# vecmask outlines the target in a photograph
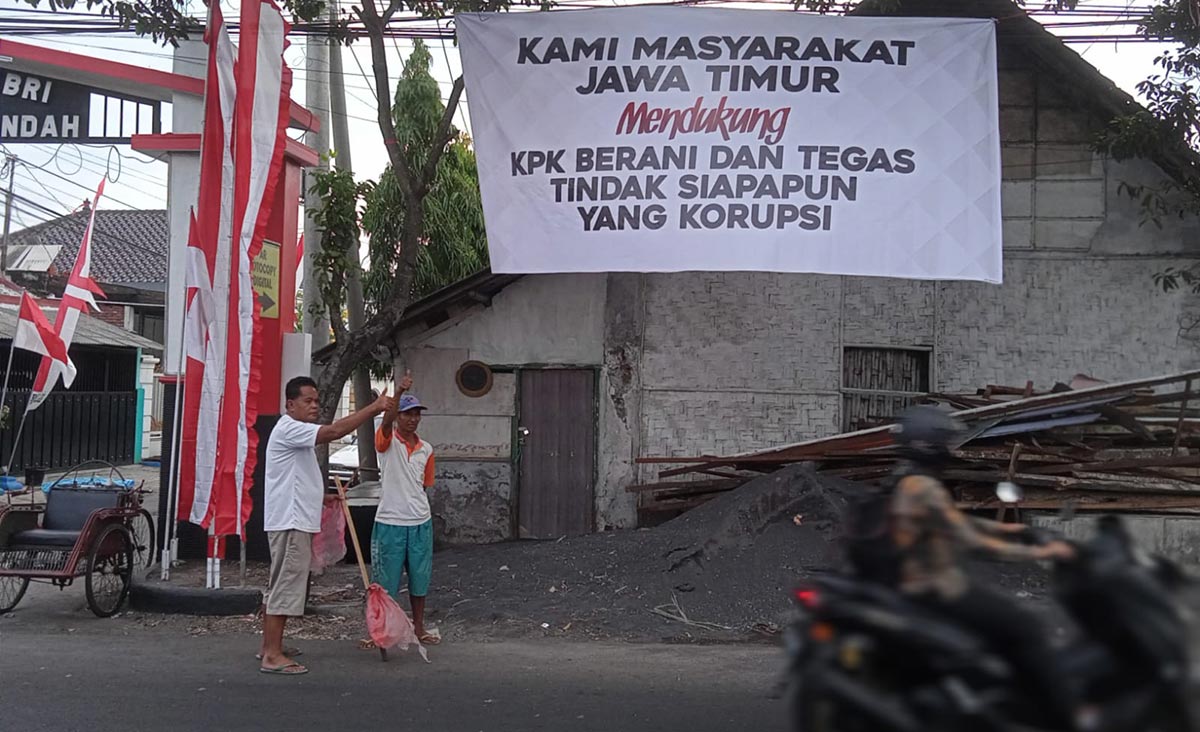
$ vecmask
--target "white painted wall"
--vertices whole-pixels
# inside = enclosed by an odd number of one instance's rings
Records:
[[[428,409],[423,416],[421,427],[422,437],[434,446],[439,460],[454,459],[509,459],[512,453],[513,418],[516,413],[516,381],[513,373],[495,373],[491,391],[482,397],[468,397],[459,390],[456,383],[456,374],[460,366],[471,359],[469,349],[420,347],[405,351],[405,361],[411,370],[414,383],[412,391]]]
[[[142,454],[136,458],[140,461],[158,455],[161,450],[161,445],[156,441],[151,445],[152,420],[155,409],[155,400],[157,396],[155,367],[161,362],[158,358],[150,355],[143,355],[139,367],[139,375],[138,386],[143,392],[144,398],[142,417]]]
[[[188,239],[190,210],[197,204],[199,177],[199,153],[169,153],[168,158],[168,214],[170,230],[170,247],[168,259],[168,277],[165,316],[164,373],[174,375],[181,373],[181,339],[184,320],[186,249]],[[171,131],[177,133],[200,133],[203,125],[203,99],[185,94],[175,93],[172,100]],[[173,69],[175,73],[204,78],[207,46],[201,40],[182,41],[174,52]]]

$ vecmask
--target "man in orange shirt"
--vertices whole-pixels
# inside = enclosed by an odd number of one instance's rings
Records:
[[[403,395],[385,415],[374,440],[381,471],[381,495],[372,534],[371,550],[373,579],[398,601],[403,574],[407,572],[414,629],[418,640],[425,645],[437,644],[439,637],[426,631],[424,624],[425,601],[431,580],[433,547],[432,518],[427,492],[434,482],[435,461],[432,447],[416,435],[424,407],[416,397],[406,393],[413,383],[408,373],[398,384],[398,393]]]

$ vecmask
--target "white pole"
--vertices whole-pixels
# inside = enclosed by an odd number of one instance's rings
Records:
[[[23,428],[29,411],[28,407],[24,410],[14,442],[10,457],[4,469],[4,475],[9,475],[12,463],[15,458],[15,453],[19,446]]]
[[[206,589],[214,589],[216,581],[214,565],[216,561],[216,545],[214,539],[214,526],[211,522],[208,531],[208,544],[206,554]]]
[[[176,516],[178,503],[178,477],[179,451],[182,429],[182,408],[183,396],[181,388],[183,386],[182,347],[181,343],[180,366],[176,374],[173,424],[171,446],[169,458],[167,492],[167,514],[165,518],[165,528],[161,564],[161,579],[165,581],[170,579],[170,570],[172,563],[178,556],[178,545]]]
[[[178,558],[178,545],[176,513],[178,509],[180,449],[182,430],[182,410],[184,398],[184,362],[186,346],[186,309],[184,327],[180,328],[180,341],[179,360],[176,371],[175,391],[173,409],[173,427],[168,469],[167,500],[168,513],[166,517],[162,558],[161,580],[169,581],[172,562]]]
[[[4,378],[3,387],[0,391],[0,410],[3,410],[6,401],[7,391],[15,347],[14,343],[15,339],[15,332],[13,337],[10,341],[8,361]],[[5,486],[4,492],[8,503],[11,504],[12,498],[10,493]],[[8,474],[6,470],[4,475],[6,478]],[[13,410],[9,410],[10,417]],[[22,295],[25,293],[23,289]]]

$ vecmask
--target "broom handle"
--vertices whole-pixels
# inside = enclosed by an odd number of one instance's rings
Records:
[[[365,589],[369,587],[369,579],[360,545],[355,526],[351,516],[346,498],[345,490],[339,478],[335,476],[335,482],[338,491],[343,512],[350,531],[353,544]]]

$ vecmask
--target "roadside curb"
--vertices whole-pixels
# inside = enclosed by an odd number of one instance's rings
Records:
[[[216,590],[176,586],[161,582],[134,582],[130,592],[130,605],[132,609],[143,612],[171,614],[227,616],[255,614],[262,603],[262,594],[260,590],[244,588],[232,588]]]

